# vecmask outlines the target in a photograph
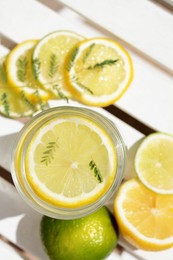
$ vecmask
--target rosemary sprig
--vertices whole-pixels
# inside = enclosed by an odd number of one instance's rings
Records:
[[[63,93],[58,85],[59,84],[55,84],[54,86],[53,84],[53,89],[55,89],[58,97],[61,99],[67,100],[66,101],[68,104],[68,100],[69,101],[67,96]]]
[[[57,143],[55,142],[48,142],[48,143],[45,150],[42,155],[41,160],[40,162],[45,164],[47,166],[51,163],[54,158],[54,157],[53,153],[55,152],[57,145]]]
[[[105,60],[99,63],[94,64],[96,65],[90,66],[86,69],[90,70],[98,68],[104,68],[106,66],[111,66],[115,64],[118,60],[118,59],[113,60],[110,59],[106,60]]]
[[[71,54],[70,59],[66,67],[67,71],[71,71],[70,70],[73,65],[75,59],[78,53],[78,48],[74,48],[74,49]]]
[[[36,59],[33,59],[32,63],[33,67],[33,71],[34,79],[36,79],[37,80],[40,73],[40,69],[41,63],[39,59],[38,58],[34,58]]]
[[[2,104],[4,108],[4,112],[6,116],[10,116],[10,105],[7,98],[7,94],[4,92],[1,97]]]
[[[42,111],[45,110],[46,105],[43,103],[42,98],[41,98],[38,90],[37,89],[34,93],[36,96],[38,100],[38,105],[39,103],[40,108]]]
[[[28,61],[27,57],[24,56],[20,58],[17,62],[17,74],[18,80],[22,81],[20,82],[25,82],[27,73]]]
[[[92,160],[89,162],[89,166],[92,171],[93,169],[94,175],[100,183],[103,182],[103,178],[100,171],[97,166],[95,162]]]
[[[21,91],[20,94],[22,98],[25,103],[31,110],[35,111],[35,107],[34,106],[31,102],[26,96],[24,91]]]
[[[83,59],[83,63],[85,63],[88,57],[91,53],[92,50],[95,45],[95,43],[92,43],[88,48],[88,50],[87,50]]]
[[[77,82],[78,86],[80,87],[91,94],[94,95],[93,91],[87,87],[82,84],[83,83]]]
[[[94,95],[93,91],[78,81],[78,78],[76,76],[72,76],[72,81],[75,83],[80,87],[89,93],[93,95]]]
[[[50,55],[49,68],[49,73],[48,74],[50,78],[53,78],[54,77],[57,70],[58,69],[57,56],[57,55],[53,53]]]
[[[7,80],[5,69],[3,65],[1,63],[0,68],[0,77],[1,79],[4,83],[8,81]]]

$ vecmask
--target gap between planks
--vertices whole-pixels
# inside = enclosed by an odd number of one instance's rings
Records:
[[[108,30],[101,26],[96,23],[88,18],[84,15],[70,7],[70,6],[64,4],[57,0],[36,0],[39,2],[49,8],[55,12],[56,12],[64,8],[64,6],[68,8],[86,20],[88,24],[91,24],[91,26],[99,30],[106,35],[106,37],[112,38],[112,39],[116,40],[137,55],[154,66],[158,69],[167,74],[170,76],[173,76],[173,71],[168,67],[156,60],[139,49],[135,47],[126,41],[122,39],[118,36],[112,33]],[[156,1],[158,0],[154,0]]]
[[[154,3],[159,5],[165,8],[169,11],[170,11],[171,15],[173,12],[173,1],[171,0],[149,0],[153,2],[154,2]]]
[[[40,260],[40,259],[34,256],[30,253],[25,251],[18,246],[12,242],[7,238],[4,236],[0,234],[0,240],[1,240],[9,246],[21,257],[23,258],[21,259],[28,260]]]

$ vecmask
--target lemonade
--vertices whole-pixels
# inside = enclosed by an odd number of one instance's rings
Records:
[[[53,108],[43,112],[34,117],[29,123],[24,126],[17,139],[14,151],[12,169],[12,175],[16,186],[23,199],[30,205],[43,214],[56,218],[71,219],[84,216],[94,211],[102,206],[118,188],[122,180],[125,161],[125,147],[122,138],[114,124],[109,120],[100,114],[89,109],[76,107],[63,106],[61,107]]]

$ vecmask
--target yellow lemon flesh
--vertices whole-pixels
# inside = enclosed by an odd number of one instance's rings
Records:
[[[133,245],[138,248],[153,251],[165,249],[173,246],[173,228],[172,230],[173,222],[173,195],[163,195],[155,193],[147,188],[139,181],[135,179],[133,179],[123,183],[119,191],[115,200],[114,209],[115,216],[120,230],[124,238]]]
[[[116,173],[117,162],[116,151],[111,138],[107,134],[106,132],[93,122],[80,116],[71,116],[66,115],[52,119],[43,125],[34,135],[28,147],[25,159],[26,177],[35,193],[44,200],[54,205],[65,207],[79,207],[85,205],[94,201],[105,193],[110,187],[115,177]]]
[[[48,91],[44,90],[41,86],[36,80],[37,74],[36,76],[36,71],[37,70],[33,71],[32,56],[33,50],[35,46],[38,41],[36,40],[28,40],[19,44],[11,51],[7,57],[6,61],[7,77],[9,84],[14,87],[14,90],[18,93],[22,94],[25,97],[31,101],[33,101],[38,104],[42,102],[47,101],[51,96],[51,95]]]
[[[154,133],[145,138],[138,149],[136,153],[135,160],[135,168],[138,176],[142,183],[150,189],[157,193],[164,194],[173,194],[173,136],[168,134],[162,133]]]
[[[109,39],[103,38],[91,38],[91,39],[82,41],[76,45],[69,55],[66,61],[66,65],[64,71],[66,83],[69,89],[74,96],[82,102],[89,105],[102,106],[106,106],[111,104],[118,100],[127,89],[131,82],[133,77],[133,68],[131,59],[128,53],[121,45],[114,41]]]
[[[63,68],[65,59],[70,50],[74,47],[75,44],[84,39],[82,36],[70,31],[56,31],[47,35],[42,39],[40,40],[35,49],[33,55],[33,64],[34,62],[38,63],[38,72],[37,79],[40,84],[46,89],[52,92],[56,98],[68,99],[72,95],[68,91],[64,82],[63,73]]]
[[[12,118],[18,118],[22,117],[31,116],[38,110],[40,109],[39,105],[36,105],[30,101],[25,97],[21,94],[15,92],[13,87],[8,83],[7,78],[5,66],[5,57],[0,60],[0,113],[4,116]]]

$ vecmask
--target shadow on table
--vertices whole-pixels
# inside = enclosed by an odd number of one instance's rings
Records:
[[[16,236],[17,244],[18,244],[23,248],[28,251],[32,253],[32,255],[39,257],[39,259],[46,260],[48,260],[48,258],[45,252],[44,253],[44,248],[41,241],[40,229],[40,225],[42,216],[41,214],[35,214],[35,212],[32,214],[28,214],[30,213],[25,214],[20,221],[17,227]]]
[[[134,166],[134,160],[137,149],[139,146],[143,138],[142,138],[139,140],[132,146],[127,150],[127,159],[125,168],[124,172],[124,176],[123,181],[129,180],[129,179],[137,177],[136,176],[136,174]],[[114,201],[117,193],[118,192],[114,193],[113,197],[106,203],[106,205],[113,214],[113,207]]]
[[[4,136],[0,136],[0,166],[1,166],[10,172],[11,165],[12,159],[12,154],[14,146],[15,141],[17,137],[18,133],[12,133],[14,134],[9,134]]]
[[[136,152],[140,144],[144,138],[144,137],[140,139],[135,143],[134,144],[134,145],[130,147],[131,148],[127,150],[127,160],[125,169],[124,174],[124,180],[126,180],[136,177],[136,174],[134,166],[134,160]]]
[[[13,185],[4,180],[5,179],[0,178],[0,198],[1,196],[0,203],[0,233],[9,239],[13,241],[14,237],[17,245],[21,248],[30,253],[34,256],[36,256],[35,260],[37,259],[48,260],[43,248],[41,241],[40,234],[40,224],[42,215],[34,210],[25,203],[18,193]]]

